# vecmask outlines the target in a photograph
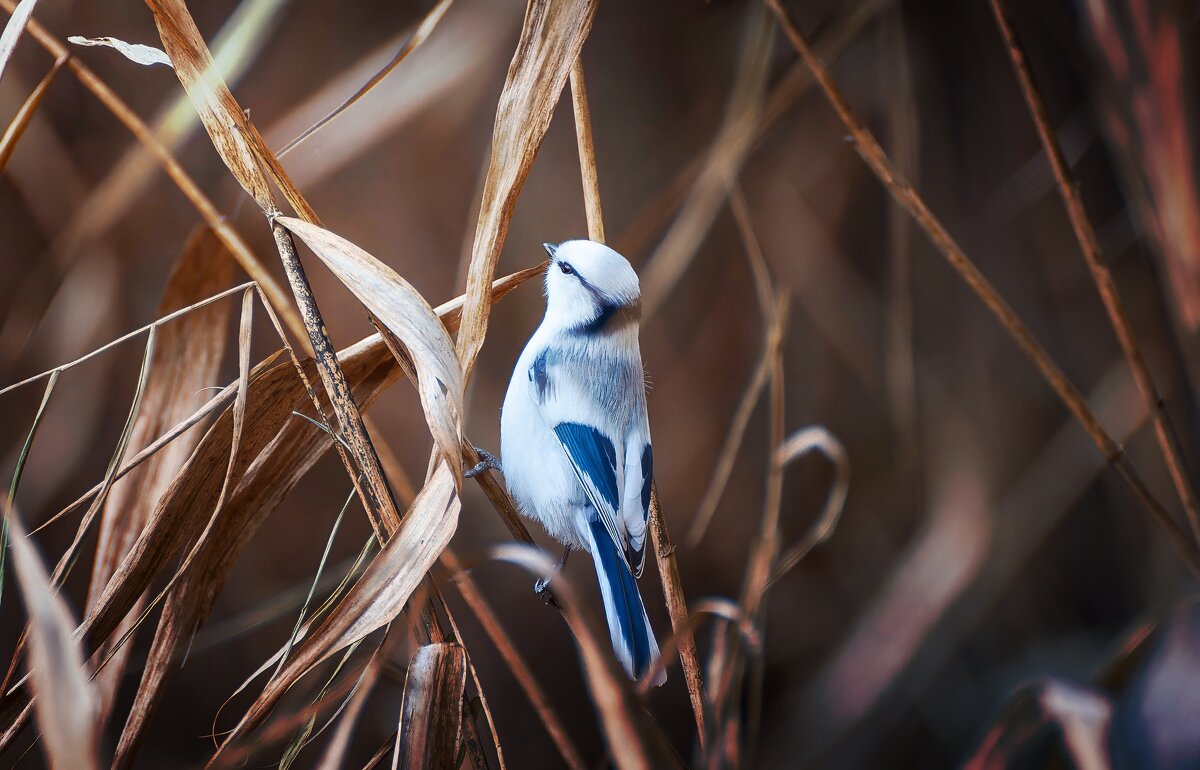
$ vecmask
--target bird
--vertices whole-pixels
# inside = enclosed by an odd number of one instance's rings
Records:
[[[581,239],[543,245],[550,258],[545,278],[546,313],[515,364],[501,411],[501,457],[491,463],[500,466],[508,489],[522,514],[541,523],[549,535],[564,545],[561,569],[572,549],[588,552],[593,558],[615,655],[632,679],[645,677],[660,654],[637,584],[645,564],[649,507],[653,477],[653,456],[647,411],[645,375],[639,346],[640,290],[638,275],[625,257],[602,243]],[[652,683],[659,686],[666,678],[660,665]],[[540,591],[546,586],[546,578],[534,587]]]

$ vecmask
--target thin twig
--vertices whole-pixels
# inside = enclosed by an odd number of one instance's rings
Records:
[[[914,219],[951,266],[997,319],[1064,404],[1084,428],[1108,462],[1129,486],[1157,525],[1163,530],[1193,572],[1200,575],[1200,551],[1150,491],[1118,444],[1107,432],[1081,394],[1052,360],[1028,328],[959,246],[911,185],[897,170],[875,138],[853,111],[823,64],[817,57],[779,0],[763,0],[775,14],[793,47],[805,62],[849,133],[856,151],[893,197]]]
[[[1010,16],[1001,0],[991,0],[991,6],[1061,196],[1073,229],[1116,335],[1132,371],[1137,388],[1153,421],[1155,436],[1175,489],[1184,508],[1194,538],[1200,543],[1200,512],[1163,401],[1160,397],[1133,331],[1113,277],[1105,262],[1097,234],[1088,216],[1077,185],[1051,124],[1047,109],[1033,78],[1024,49],[1014,30]]]

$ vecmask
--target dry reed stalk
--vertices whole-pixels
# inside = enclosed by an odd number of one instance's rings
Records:
[[[29,122],[40,105],[42,100],[50,85],[61,68],[66,62],[70,54],[64,54],[56,59],[47,73],[39,82],[24,102],[0,138],[0,173],[4,170]]]
[[[703,695],[703,684],[695,641],[688,625],[689,613],[675,554],[675,548],[671,541],[661,509],[656,483],[652,481],[650,506],[648,513],[651,534],[665,600],[677,643],[701,749],[705,746]],[[595,151],[592,136],[591,120],[581,60],[577,60],[571,72],[571,83],[578,152],[580,161],[589,239],[604,243],[604,227]]]
[[[1131,325],[1115,281],[1107,265],[1095,230],[1088,216],[1076,182],[1050,123],[1048,111],[1034,80],[1025,50],[1015,32],[1011,18],[1002,0],[991,0],[990,4],[1025,99],[1073,229],[1114,331],[1132,372],[1139,392],[1152,419],[1156,441],[1185,512],[1194,538],[1200,545],[1200,512],[1164,402],[1158,392]]]
[[[1151,492],[1121,448],[1107,432],[1081,394],[1052,360],[1028,328],[958,245],[915,190],[898,171],[878,142],[853,111],[825,67],[816,56],[786,9],[776,0],[763,0],[774,13],[792,45],[812,72],[826,97],[851,136],[856,151],[889,192],[910,214],[951,266],[997,319],[1063,403],[1081,424],[1110,465],[1130,488],[1153,520],[1166,535],[1181,557],[1194,573],[1200,574],[1200,551]]]

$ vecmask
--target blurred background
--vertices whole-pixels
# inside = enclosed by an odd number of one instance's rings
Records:
[[[843,444],[853,472],[838,532],[771,588],[764,618],[762,717],[751,767],[952,767],[966,762],[1020,687],[1050,678],[1095,690],[1147,743],[1131,766],[1197,767],[1198,707],[1176,692],[1174,709],[1152,716],[1136,660],[1125,679],[1110,677],[1130,639],[1173,616],[1196,588],[1186,566],[1010,338],[872,176],[783,36],[753,34],[763,9],[754,2],[601,2],[584,51],[607,236],[645,275],[706,162],[732,162],[774,284],[792,298],[782,353],[786,432],[822,424]],[[1172,512],[1179,508],[1136,389],[1072,231],[987,2],[816,1],[790,4],[850,102],[967,253],[1026,322]],[[1190,468],[1200,453],[1197,431],[1200,217],[1195,184],[1197,5],[1181,1],[1010,2],[1008,6]],[[0,179],[0,387],[69,360],[154,319],[161,291],[198,214],[122,125],[67,71],[56,78]],[[283,159],[326,225],[388,263],[436,305],[461,293],[499,93],[524,13],[517,0],[457,0],[429,40],[364,99]],[[766,398],[756,407],[714,518],[697,543],[689,539],[721,448],[765,342],[744,241],[720,189],[711,210],[689,204],[700,229],[686,239],[679,280],[661,285],[642,329],[658,487],[688,597],[738,596],[762,515],[770,445]],[[336,457],[324,458],[253,539],[151,725],[139,767],[197,766],[209,755],[212,717],[235,688],[288,638],[297,610],[285,600],[307,588],[351,483]],[[276,150],[358,89],[391,55],[433,3],[213,0],[189,5],[210,45],[232,18],[254,32],[238,43],[230,86]],[[41,523],[103,477],[137,382],[141,343],[125,344],[64,375],[31,455],[17,502],[28,524]],[[108,49],[73,51],[173,145],[178,159],[282,281],[269,231],[195,125],[170,111],[183,92],[169,68],[136,66]],[[605,755],[568,630],[531,592],[532,578],[508,566],[480,562],[473,571],[589,761]],[[570,101],[563,99],[518,203],[497,275],[539,263],[542,244],[587,233]],[[498,304],[469,394],[468,434],[482,447],[498,449],[499,407],[513,364],[545,307],[533,283]],[[558,767],[561,759],[508,672],[453,589],[446,589],[496,718],[509,767]],[[151,13],[141,2],[42,1],[35,16],[53,33],[159,44]],[[370,412],[411,477],[421,478],[431,445],[413,388],[399,383]],[[788,466],[782,497],[783,544],[797,542],[821,511],[834,471],[817,455]],[[340,348],[372,333],[362,307],[317,260],[303,254],[332,339]],[[380,684],[357,728],[349,766],[360,766],[395,726],[403,678]],[[7,124],[53,59],[27,36],[0,81],[0,118]],[[454,548],[469,561],[509,535],[477,488],[469,484]],[[3,474],[11,471],[42,394],[36,385],[0,397]],[[679,668],[649,705],[680,754],[691,756],[693,725]],[[330,565],[354,558],[371,531],[356,502],[332,547]],[[1191,758],[1152,760],[1159,722],[1191,734]],[[640,581],[654,627],[665,637],[669,625],[654,565]],[[7,659],[21,628],[20,603],[6,595],[0,609],[0,650]],[[76,526],[64,521],[38,535],[45,554],[62,554]],[[279,347],[261,312],[255,326],[255,361]],[[1200,673],[1187,648],[1165,675],[1177,685]],[[567,572],[598,603],[590,563],[576,557]],[[739,148],[726,129],[741,114],[754,115],[752,136]],[[65,589],[78,609],[86,592],[87,570],[75,570]],[[37,766],[35,751],[0,758],[0,765]],[[138,678],[129,674],[116,709],[127,708]],[[231,351],[219,382],[237,377]],[[698,634],[702,657],[711,646],[708,626]]]

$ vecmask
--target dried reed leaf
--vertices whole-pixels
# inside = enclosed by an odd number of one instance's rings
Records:
[[[3,31],[0,35],[0,76],[1,78],[19,39],[24,30],[37,3],[37,0],[21,0],[11,11],[11,15]]]
[[[204,403],[199,391],[217,378],[224,350],[229,311],[223,304],[211,304],[181,318],[178,322],[161,327],[152,365],[154,376],[150,379],[129,445],[141,449],[176,423],[184,420]],[[192,432],[171,443],[113,486],[101,515],[99,537],[88,593],[91,607],[142,529],[169,483],[201,438]],[[193,233],[171,275],[156,313],[160,317],[197,303],[229,283],[234,263],[231,255],[210,229],[203,227]],[[107,717],[117,685],[121,678],[127,653],[120,653],[98,677],[102,713]],[[130,619],[125,620],[118,633],[128,632]]]
[[[554,560],[539,549],[519,544],[506,544],[493,547],[490,553],[491,558],[513,563],[538,576],[553,575],[552,584],[563,605],[564,613],[580,655],[589,692],[597,711],[610,753],[616,766],[621,769],[683,767],[682,763],[634,693],[633,684],[619,667],[607,638],[596,633],[594,621],[587,616],[573,589],[563,575],[556,570]]]
[[[329,124],[351,106],[368,93],[430,36],[454,0],[440,0],[425,15],[415,30],[404,42],[388,62],[371,76],[362,86],[335,108],[292,140],[276,154],[281,158],[308,138]]]
[[[443,454],[457,475],[461,466],[459,447],[463,406],[463,386],[462,375],[450,336],[427,301],[406,281],[393,270],[354,244],[329,231],[294,218],[278,217],[277,221],[299,236],[351,291],[405,346],[417,371],[419,390],[428,426]]]
[[[475,236],[465,292],[466,299],[456,350],[467,380],[486,335],[491,284],[518,195],[549,126],[555,106],[590,29],[597,0],[530,0],[520,37],[497,108],[489,166]]]
[[[67,60],[67,56],[60,56],[55,61],[51,68],[29,95],[0,138],[0,174],[4,170],[28,124],[38,108],[50,84]]]
[[[448,543],[456,527],[461,502],[456,492],[457,480],[447,464],[439,463],[403,519],[400,527],[343,600],[317,628],[298,646],[277,677],[270,682],[239,723],[220,746],[210,762],[216,761],[223,750],[258,726],[285,691],[317,663],[386,624],[396,617],[429,568]]]
[[[172,67],[171,59],[160,49],[142,44],[130,43],[111,37],[88,38],[80,36],[68,36],[67,41],[75,45],[82,46],[107,47],[115,50],[134,63],[147,66],[160,64]]]
[[[450,643],[423,645],[412,656],[407,673],[399,723],[399,731],[392,766],[406,770],[455,770],[462,725],[463,700],[466,682],[466,657],[462,646]]]
[[[99,727],[95,693],[77,640],[73,637],[74,621],[65,601],[55,590],[44,565],[15,515],[6,508],[6,519],[11,525],[14,568],[30,623],[29,662],[32,689],[37,693],[36,716],[41,733],[48,764],[57,770],[84,770],[100,767],[97,758]]]
[[[240,554],[267,517],[332,445],[334,439],[305,421],[291,416],[289,410],[275,426],[277,434],[258,456],[234,492],[206,543],[199,549],[188,573],[168,592],[143,676],[117,751],[117,759],[123,761],[135,751],[151,714],[156,710],[168,680],[182,663],[183,653],[194,631],[206,621]],[[382,344],[373,348],[359,346],[343,359],[343,367],[356,387],[355,396],[366,409],[382,389],[399,375]],[[292,377],[292,388],[278,396],[291,409],[303,409],[308,398],[300,382]],[[304,362],[310,376],[315,372],[312,361]]]
[[[275,208],[268,181],[254,149],[252,128],[213,63],[211,56],[195,23],[182,0],[147,0],[166,51],[181,83],[187,92],[218,153],[238,182],[265,212]]]

